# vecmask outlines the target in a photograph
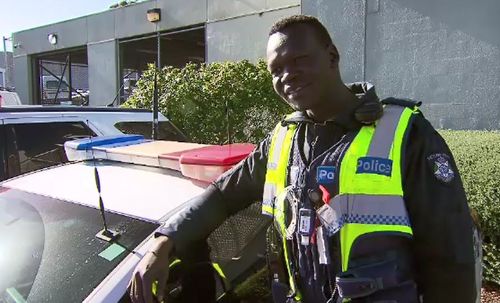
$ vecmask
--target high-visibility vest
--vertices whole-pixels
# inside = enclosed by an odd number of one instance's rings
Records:
[[[403,198],[402,171],[403,144],[405,135],[411,123],[412,115],[418,113],[418,107],[411,108],[390,104],[385,106],[383,117],[377,121],[374,125],[362,126],[340,161],[339,186],[339,192],[329,203],[339,219],[337,229],[340,237],[341,265],[342,271],[346,271],[349,266],[350,255],[353,244],[361,235],[377,232],[399,232],[403,236],[412,237],[412,230]],[[283,127],[279,122],[273,133],[269,152],[262,208],[263,214],[273,216],[275,224],[282,237],[284,258],[288,272],[291,291],[295,294],[295,298],[299,300],[301,296],[294,279],[293,265],[287,243],[285,213],[287,174],[293,139],[297,128],[293,123]]]

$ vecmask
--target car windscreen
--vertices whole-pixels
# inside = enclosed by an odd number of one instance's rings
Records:
[[[138,134],[142,135],[146,138],[152,138],[152,122],[136,121],[128,121],[126,122],[119,122],[115,124],[115,127],[123,133],[128,134]],[[188,141],[186,136],[179,130],[169,121],[159,121],[159,131],[158,138],[159,140],[176,141],[184,142]]]
[[[17,190],[0,187],[0,302],[82,302],[93,290],[125,257],[160,225],[117,214],[106,212],[106,218],[109,228],[119,232],[121,236],[112,244],[94,237],[103,227],[100,211],[94,208]]]

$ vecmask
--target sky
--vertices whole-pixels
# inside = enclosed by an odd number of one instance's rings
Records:
[[[1,36],[10,37],[12,33],[23,30],[41,26],[79,17],[107,10],[110,5],[120,2],[122,0],[0,0],[0,51],[4,50]],[[7,50],[12,51],[11,43],[7,40]]]

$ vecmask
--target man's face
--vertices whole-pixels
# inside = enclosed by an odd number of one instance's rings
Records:
[[[282,32],[275,33],[269,37],[267,48],[267,57],[268,69],[272,76],[274,89],[280,96],[296,110],[306,111],[305,110],[321,108],[322,102],[327,102],[328,94],[335,79],[335,72],[337,68],[337,64],[336,60],[338,57],[332,56],[332,47],[321,43],[310,26],[303,24],[290,26]]]

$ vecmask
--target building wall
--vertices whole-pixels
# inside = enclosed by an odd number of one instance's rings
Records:
[[[18,94],[22,103],[25,104],[33,104],[33,95],[32,97],[33,90],[31,89],[34,85],[32,69],[31,58],[27,55],[14,56],[14,67],[15,71],[14,74],[14,81],[16,84],[16,91]]]
[[[8,87],[13,87],[15,86],[13,74],[14,70],[13,61],[13,56],[12,52],[7,52],[7,66],[5,63],[5,54],[2,50],[2,52],[0,52],[0,67],[3,71],[3,75],[4,79],[0,80],[0,86],[4,85],[3,84],[3,80],[5,79],[5,86]]]
[[[14,56],[29,55],[84,46],[90,43],[96,43],[113,39],[119,39],[156,32],[158,30],[163,31],[195,24],[203,24],[207,20],[206,7],[206,0],[151,0],[137,3],[126,7],[108,10],[100,13],[14,33],[13,37],[14,43],[18,45],[14,50]],[[162,13],[161,21],[157,23],[152,23],[146,20],[146,11],[153,8],[160,8]],[[57,33],[59,42],[55,45],[50,44],[47,37],[51,33]]]
[[[472,3],[465,0],[299,0],[150,0],[121,8],[13,34],[15,46],[14,57],[17,88],[20,94],[31,100],[31,80],[24,76],[30,69],[30,55],[87,45],[89,55],[89,83],[91,94],[91,104],[100,104],[117,91],[119,72],[116,45],[117,40],[162,31],[206,24],[206,57],[208,62],[245,59],[256,60],[264,57],[267,32],[273,22],[284,16],[300,13],[317,16],[329,29],[340,51],[341,57],[340,64],[344,82],[369,81],[374,83],[381,97],[407,97],[423,101],[424,113],[436,127],[460,129],[500,129],[500,37],[497,30],[500,26],[500,3],[496,0],[479,0]],[[162,8],[162,20],[157,25],[146,21],[146,10],[156,7]],[[47,35],[53,32],[59,34],[59,43],[52,47],[47,40]]]
[[[246,59],[254,61],[265,58],[265,53],[268,34],[269,30],[273,23],[283,17],[296,14],[300,14],[300,2],[295,0],[287,1],[275,1],[274,5],[283,5],[279,7],[271,7],[264,1],[256,1],[251,3],[255,5],[260,2],[260,6],[255,6],[249,7],[248,1],[212,1],[218,5],[209,6],[209,20],[206,25],[207,57],[208,62],[220,61],[241,60]],[[230,18],[229,16],[237,14],[237,9],[241,9],[240,17]]]
[[[306,15],[311,15],[317,17],[325,26],[330,33],[340,53],[340,66],[344,82],[353,82],[363,80],[364,56],[364,45],[365,41],[364,30],[364,1],[360,0],[338,0],[334,1],[326,0],[302,0],[302,13]]]
[[[500,129],[500,36],[497,31],[500,26],[500,2],[493,0],[478,0],[473,3],[465,0],[354,0],[330,1],[302,0],[302,13],[317,16],[327,25],[340,49],[341,55],[341,68],[346,82],[367,80],[375,84],[380,97],[394,96],[411,98],[423,101],[422,109],[427,118],[438,128],[464,129]]]
[[[105,106],[113,102],[119,88],[118,77],[117,44],[115,40],[109,40],[111,41],[89,44],[88,47],[89,83],[90,97],[89,103],[94,106]],[[97,66],[100,68],[95,68]]]
[[[59,51],[65,51],[72,48],[88,46],[90,105],[102,105],[111,95],[115,95],[118,89],[119,74],[118,65],[114,62],[119,62],[118,52],[108,46],[120,39],[162,31],[205,23],[207,19],[206,9],[208,0],[152,0],[138,3],[123,8],[113,9],[100,13],[23,31],[13,34],[14,54],[16,64],[14,68],[20,82],[17,88],[19,93],[24,96],[23,103],[34,103],[32,81],[28,78],[34,76],[26,74],[26,66],[31,64],[32,58],[38,54]],[[146,20],[146,11],[152,8],[160,8],[162,13],[161,21],[155,24]],[[46,36],[52,33],[56,33],[58,37],[58,42],[55,46],[50,44]],[[100,64],[105,64],[104,69]]]

